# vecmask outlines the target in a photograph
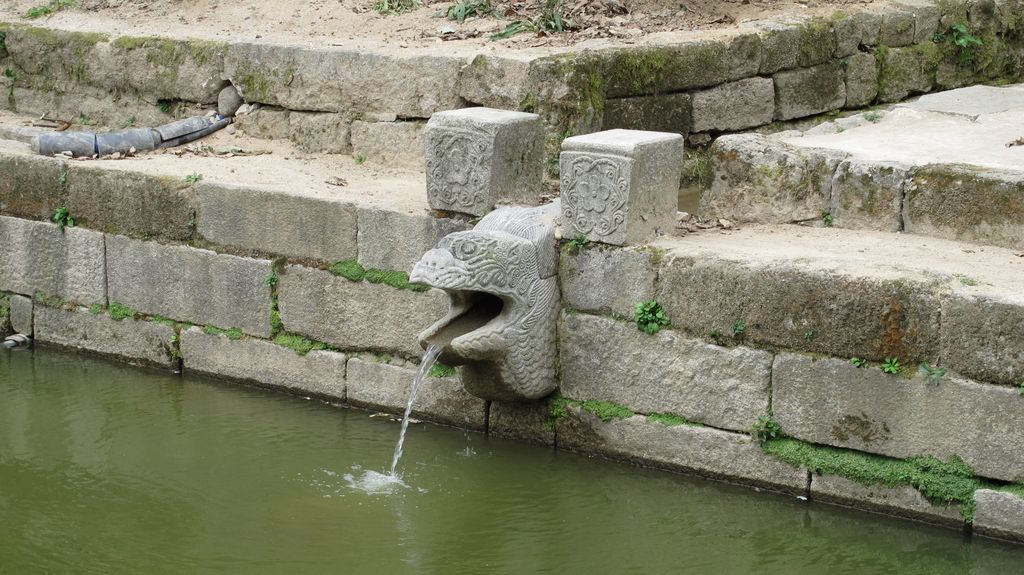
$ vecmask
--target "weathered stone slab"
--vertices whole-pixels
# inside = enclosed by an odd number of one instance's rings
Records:
[[[878,99],[883,102],[894,102],[902,100],[912,94],[926,92],[931,90],[937,64],[937,56],[935,52],[916,46],[908,48],[896,48],[880,50],[876,53],[879,69]]]
[[[79,228],[66,228],[62,232],[57,225],[0,216],[0,279],[0,290],[29,295],[43,293],[82,303],[105,303],[107,294],[105,281],[104,238],[102,234]]]
[[[755,77],[721,85],[693,93],[693,132],[713,130],[725,131],[742,129],[771,123],[775,109],[775,94],[772,80],[768,78]]]
[[[902,278],[875,278],[841,274],[825,265],[815,270],[794,262],[763,261],[761,257],[728,259],[697,250],[684,256],[677,251],[660,269],[657,300],[663,305],[675,327],[702,337],[715,332],[731,339],[735,322],[744,321],[743,341],[844,357],[861,357],[880,362],[886,357],[898,357],[908,365],[923,361],[934,363],[939,347],[939,300],[930,284]]]
[[[996,298],[969,293],[965,290],[960,290],[942,302],[941,348],[943,363],[959,373],[980,380],[1018,386],[1024,382],[1024,299]]]
[[[232,340],[223,334],[215,335],[207,334],[197,326],[181,332],[180,346],[184,369],[221,377],[254,382],[259,384],[286,388],[301,393],[345,401],[345,384],[346,354],[323,350],[313,350],[304,356],[265,340],[251,339]]]
[[[48,220],[53,216],[55,209],[66,202],[66,188],[62,181],[62,175],[67,174],[67,163],[53,158],[15,155],[0,155],[0,172],[3,176],[0,180],[0,214],[33,219]]]
[[[647,130],[672,132],[687,135],[691,130],[691,95],[686,93],[611,99],[605,101],[602,129],[606,130],[613,129]]]
[[[743,347],[725,348],[686,338],[668,329],[651,336],[639,331],[635,325],[602,317],[579,314],[563,314],[559,334],[562,375],[561,394],[576,399],[613,401],[643,413],[673,413],[694,421],[725,429],[748,431],[757,420],[768,412],[772,357],[770,353]]]
[[[356,120],[351,124],[351,143],[353,154],[360,155],[374,163],[386,166],[414,167],[419,168],[424,165],[423,149],[424,151],[423,134],[425,123],[408,121],[369,122]]]
[[[747,434],[740,434],[704,427],[681,425],[671,427],[640,416],[606,422],[575,406],[569,405],[569,415],[558,420],[557,437],[559,447],[582,452],[635,462],[642,465],[687,472],[722,480],[765,487],[770,489],[805,495],[807,486],[807,471],[790,466],[764,454],[757,442]]]
[[[29,335],[33,335],[33,310],[34,304],[33,300],[29,297],[17,295],[12,295],[9,302],[10,324],[15,333]]]
[[[797,58],[800,68],[807,68],[833,61],[837,47],[837,39],[831,21],[818,17],[813,17],[803,23],[800,32],[800,38]]]
[[[1011,493],[982,489],[975,492],[976,509],[973,524],[975,532],[982,535],[1015,541],[1024,542],[1024,499]]]
[[[202,183],[196,185],[199,209],[196,229],[205,240],[217,244],[304,259],[315,259],[333,262],[354,258],[357,254],[357,210],[354,204],[306,196],[275,192],[220,183]]]
[[[873,55],[865,53],[858,53],[850,56],[846,59],[845,72],[846,108],[859,108],[870,104],[877,95],[878,85],[878,68],[876,59]]]
[[[479,216],[486,214],[499,202],[536,204],[543,176],[544,146],[544,129],[539,115],[486,108],[467,108],[435,113],[427,124],[424,133],[427,190],[430,207],[434,209],[461,212]]]
[[[289,115],[289,138],[300,150],[308,152],[318,152],[335,154],[348,152],[351,148],[350,139],[350,128],[351,120],[343,114],[333,113],[293,111]]]
[[[834,225],[838,227],[896,232],[902,230],[903,193],[911,177],[909,167],[890,164],[879,164],[845,159],[837,169],[832,179],[829,209]]]
[[[442,292],[436,290],[420,293],[364,282],[353,282],[320,270],[291,265],[279,277],[278,289],[280,314],[286,330],[300,333],[347,350],[376,350],[400,353],[410,357],[420,357],[422,350],[417,342],[417,334],[447,313],[447,300]]]
[[[559,272],[563,301],[568,308],[591,312],[616,314],[625,318],[634,318],[636,303],[655,299],[654,285],[656,274],[653,263],[654,255],[651,251],[594,246],[573,253],[567,249],[562,252]]]
[[[1024,175],[1007,171],[985,170],[959,165],[929,165],[914,169],[913,186],[908,187],[904,211],[905,231],[912,233],[969,241],[1019,249],[1024,248]]]
[[[165,38],[124,36],[113,40],[109,45],[100,45],[99,62],[106,62],[105,68],[110,71],[110,77],[99,76],[92,79],[94,85],[151,95],[156,98],[185,100],[193,102],[206,103],[216,102],[219,93],[226,83],[222,78],[223,60],[229,44],[199,40],[174,40]]]
[[[171,368],[176,362],[170,356],[171,342],[174,331],[171,327],[156,323],[130,319],[116,321],[104,314],[93,315],[87,308],[68,309],[37,306],[35,310],[35,338],[37,342],[84,350],[115,357],[133,364]]]
[[[139,172],[75,166],[67,178],[68,208],[79,225],[109,233],[149,239],[186,240],[192,236],[197,204],[194,191],[184,179],[146,174]]]
[[[775,119],[785,120],[807,116],[841,108],[846,104],[846,87],[844,73],[838,64],[830,63],[813,67],[781,72],[774,75],[775,95]]]
[[[403,412],[407,404],[412,383],[417,372],[416,366],[406,367],[377,362],[373,360],[353,357],[349,360],[347,373],[348,401],[354,405],[386,410],[395,413]],[[485,401],[469,394],[463,389],[459,377],[436,378],[428,376],[421,383],[413,409],[416,417],[468,429],[483,430],[485,418]]]
[[[930,111],[967,116],[975,119],[982,115],[993,114],[1024,108],[1024,91],[1017,86],[1004,87],[977,85],[961,89],[927,94],[913,100],[899,104],[898,108],[908,108],[925,111]]]
[[[739,32],[728,37],[712,40],[699,40],[664,46],[631,47],[625,49],[603,52],[595,56],[598,67],[602,70],[606,97],[613,98],[670,93],[711,86],[756,75],[761,63],[761,41],[757,34],[749,32]]]
[[[238,257],[185,246],[171,246],[135,240],[120,236],[106,236],[106,251],[110,302],[117,302],[144,313],[160,315],[197,324],[206,324],[224,328],[238,328],[251,335],[265,338],[270,335],[271,292],[267,280],[271,272],[271,261]]]
[[[1024,438],[1016,431],[1024,427],[1024,403],[1015,389],[978,383],[951,376],[943,377],[938,384],[929,384],[919,373],[909,379],[884,373],[878,368],[858,368],[843,360],[814,358],[795,354],[781,354],[776,357],[772,374],[773,414],[787,435],[807,441],[898,457],[933,455],[944,460],[954,455],[959,456],[981,476],[1016,482],[1024,478]]]
[[[913,44],[915,40],[915,19],[913,13],[908,11],[894,10],[886,10],[881,13],[881,21],[879,43],[885,46],[894,47],[907,46]]]
[[[246,113],[235,115],[234,124],[238,130],[252,137],[268,139],[289,139],[291,134],[290,121],[291,110],[262,106],[257,109]]]
[[[335,48],[310,48],[253,43],[234,43],[229,48],[224,60],[224,73],[239,90],[247,101],[271,104],[294,110],[344,112],[355,110],[372,113],[393,113],[400,116],[426,118],[436,111],[456,108],[463,104],[455,91],[462,59],[457,57],[424,55],[408,56],[394,56],[358,50]]]
[[[944,506],[933,505],[918,491],[911,486],[888,487],[880,485],[866,486],[839,476],[814,474],[810,486],[811,496],[813,500],[840,504],[928,522],[957,526],[964,524],[959,504]]]
[[[523,440],[544,445],[553,446],[555,442],[555,427],[550,415],[550,403],[545,401],[535,401],[533,402],[490,402],[488,418],[488,434],[512,439]]]
[[[719,217],[741,222],[783,223],[818,219],[827,208],[826,193],[836,168],[845,155],[840,153],[810,151],[788,148],[760,134],[739,134],[719,137],[712,146],[713,174],[711,185],[701,197],[699,212],[702,217]]]
[[[568,138],[563,141],[560,162],[563,236],[570,237],[581,234],[594,241],[616,245],[641,244],[659,231],[673,230],[683,158],[683,138],[677,134],[624,130],[610,130],[593,134]]]
[[[434,247],[441,238],[451,233],[472,228],[468,223],[455,219],[434,217],[425,212],[412,214],[375,208],[362,208],[358,208],[358,260],[365,267],[409,272],[423,254]]]
[[[801,40],[803,31],[803,24],[799,22],[777,21],[773,19],[757,23],[758,32],[762,45],[762,57],[759,69],[759,74],[768,75],[783,70],[799,66]]]

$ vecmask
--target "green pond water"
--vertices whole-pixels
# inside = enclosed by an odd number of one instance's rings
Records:
[[[368,493],[359,484],[366,472],[387,470],[400,426],[392,420],[273,392],[137,369],[75,355],[41,350],[20,353],[0,352],[0,573],[426,573],[591,574],[610,573],[961,574],[1024,573],[1024,547],[964,536],[958,532],[687,477],[657,472],[421,423],[411,426],[401,467],[406,485],[388,493]]]

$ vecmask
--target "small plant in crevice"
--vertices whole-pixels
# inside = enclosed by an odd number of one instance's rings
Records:
[[[1024,396],[1024,379],[1022,379],[1019,385],[1018,389],[1019,395]]]
[[[17,75],[14,69],[7,67],[4,71],[4,76],[10,80],[9,91],[9,97],[13,97],[14,95],[15,84],[17,80]]]
[[[457,373],[457,368],[443,364],[438,362],[433,365],[428,371],[428,376],[435,378],[442,378],[455,376]]]
[[[971,287],[979,285],[978,284],[977,280],[969,276],[963,275],[956,275],[962,285]]]
[[[35,19],[53,14],[66,8],[72,7],[76,6],[76,0],[50,0],[49,3],[33,7],[27,10],[24,16],[27,19]]]
[[[304,356],[314,350],[332,350],[334,349],[322,342],[315,341],[297,334],[280,333],[274,337],[274,343],[282,347],[290,349],[299,355]]]
[[[193,172],[192,174],[185,176],[184,181],[191,184],[199,182],[203,179],[203,175],[197,172]]]
[[[374,360],[376,363],[389,364],[391,363],[392,359],[390,355],[383,353],[374,353]]]
[[[851,364],[858,368],[864,367],[867,363],[866,359],[858,357],[853,357],[850,361]]]
[[[902,367],[898,358],[894,357],[886,357],[883,363],[881,368],[883,372],[890,374],[897,374],[901,371]]]
[[[238,328],[225,329],[210,325],[207,325],[202,328],[204,332],[210,335],[223,335],[230,340],[240,340],[243,336],[243,332]]]
[[[733,338],[737,340],[741,340],[745,337],[746,331],[746,324],[744,320],[740,319],[734,322],[731,327],[731,331]]]
[[[53,220],[58,226],[62,233],[66,227],[75,227],[75,220],[71,215],[67,207],[61,206],[54,211]]]
[[[804,339],[809,342],[813,341],[815,336],[815,331],[811,330],[804,333]]]
[[[84,126],[89,126],[93,124],[93,122],[91,118],[83,113],[79,113],[78,123]]]
[[[881,120],[882,116],[881,112],[875,111],[869,111],[863,114],[864,119],[872,123],[876,123]]]
[[[354,156],[354,160],[357,165],[361,165],[366,162],[366,158],[363,154],[358,154]]]
[[[104,309],[103,305],[98,303],[90,304],[89,310],[92,315],[99,315],[103,313]]]
[[[826,227],[832,227],[834,222],[834,218],[830,211],[824,211],[824,209],[821,213],[822,224]]]
[[[726,336],[721,331],[717,330],[713,330],[708,333],[708,337],[717,345],[723,346],[728,343]]]
[[[760,416],[758,420],[751,428],[751,435],[760,442],[763,443],[769,440],[778,438],[782,436],[782,432],[781,427],[777,421],[771,416]]]
[[[58,177],[58,183],[62,186],[66,185],[67,184],[68,176],[68,170],[64,168]]]
[[[928,385],[938,385],[947,372],[947,370],[943,368],[932,366],[927,363],[923,363],[919,365],[919,370],[925,378]]]
[[[649,414],[646,418],[650,421],[660,423],[668,427],[673,427],[683,425],[693,427],[702,427],[700,423],[694,422],[689,420],[684,417],[674,413],[659,413],[655,412]]]
[[[277,270],[272,268],[272,269],[265,281],[266,285],[273,287],[277,285],[278,279]]]
[[[562,0],[545,0],[544,7],[539,15],[531,20],[527,19],[518,19],[507,25],[504,30],[489,37],[492,41],[504,39],[520,33],[533,32],[552,32],[557,33],[575,29],[576,25],[573,21],[565,17],[563,4]]]
[[[172,109],[174,104],[174,100],[158,99],[156,105],[159,110],[164,113],[170,113]]]
[[[568,249],[571,254],[576,254],[584,248],[589,245],[590,241],[585,234],[575,234],[568,242]]]
[[[172,359],[177,360],[181,360],[183,357],[180,350],[180,336],[176,333],[171,336],[170,341],[170,355]]]
[[[636,303],[636,315],[635,319],[638,329],[650,335],[657,333],[662,327],[666,327],[670,325],[670,321],[661,304],[654,300]]]
[[[125,122],[120,125],[121,129],[126,129],[134,126],[137,120],[134,115],[128,117]]]
[[[473,16],[487,16],[495,14],[495,9],[490,0],[461,0],[448,8],[444,15],[448,20],[456,21],[463,24],[467,18]]]
[[[372,9],[381,14],[396,15],[410,11],[416,8],[421,4],[416,0],[378,0],[372,4]]]

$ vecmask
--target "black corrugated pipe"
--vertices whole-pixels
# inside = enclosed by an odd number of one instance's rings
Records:
[[[36,153],[49,156],[70,151],[72,157],[90,157],[96,155],[102,156],[118,153],[130,153],[133,148],[137,152],[177,146],[194,141],[229,125],[233,119],[217,115],[208,117],[193,117],[177,121],[155,128],[140,128],[99,134],[91,132],[45,132],[33,138],[31,146]]]

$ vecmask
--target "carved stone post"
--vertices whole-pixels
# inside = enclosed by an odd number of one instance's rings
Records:
[[[543,175],[544,131],[540,115],[478,107],[440,112],[433,114],[425,129],[426,180],[429,204],[432,209],[460,212],[480,216],[490,212],[498,202],[537,205]]]
[[[683,139],[679,134],[618,129],[569,138],[563,141],[560,162],[563,236],[567,238],[582,234],[590,240],[615,245],[634,245],[643,243],[660,232],[669,233],[674,226],[683,157]]]

